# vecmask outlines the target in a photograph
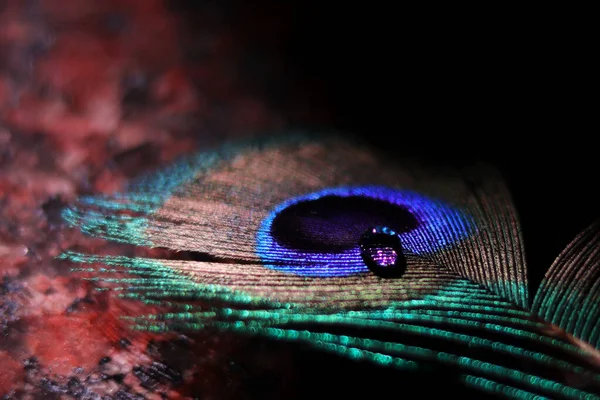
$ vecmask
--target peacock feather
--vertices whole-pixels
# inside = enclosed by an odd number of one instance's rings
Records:
[[[440,169],[412,160],[390,158],[346,137],[290,134],[226,145],[188,158],[160,172],[138,180],[126,192],[107,196],[84,197],[64,212],[65,220],[89,235],[139,246],[164,248],[194,256],[187,260],[95,255],[67,252],[61,257],[87,266],[75,269],[95,272],[94,280],[112,281],[120,296],[171,308],[168,313],[129,317],[135,329],[158,332],[215,329],[277,340],[296,342],[345,357],[406,371],[458,371],[457,379],[467,386],[507,398],[600,398],[600,223],[594,224],[573,241],[549,269],[536,295],[530,299],[525,258],[518,218],[501,175],[490,167]],[[126,279],[116,273],[130,274]]]

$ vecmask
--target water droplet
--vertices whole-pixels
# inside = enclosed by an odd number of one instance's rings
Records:
[[[373,227],[366,230],[361,237],[359,244],[362,258],[366,265],[372,272],[381,277],[388,278],[400,277],[406,271],[406,260],[402,250],[402,247],[399,235],[392,228],[385,227]]]

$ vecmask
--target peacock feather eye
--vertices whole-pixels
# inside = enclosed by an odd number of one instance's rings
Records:
[[[452,207],[413,192],[380,186],[352,186],[327,188],[287,200],[275,207],[263,221],[257,235],[256,249],[264,265],[273,269],[311,277],[340,277],[369,272],[371,263],[365,262],[361,241],[365,231],[374,226],[387,226],[397,232],[406,243],[406,250],[412,254],[425,256],[450,246],[468,236],[470,223],[467,216]],[[423,241],[423,237],[433,237],[440,232],[452,232],[452,235],[441,236],[435,241]]]
[[[105,197],[83,197],[63,214],[69,223],[94,236],[140,246],[165,248],[199,255],[192,260],[93,255],[69,252],[61,256],[74,262],[109,266],[95,269],[97,278],[116,284],[118,296],[173,308],[168,314],[132,317],[132,328],[156,332],[213,329],[295,343],[404,372],[433,370],[453,376],[465,387],[507,398],[600,398],[600,374],[600,222],[578,236],[550,268],[538,293],[531,298],[518,217],[503,179],[492,167],[456,169],[434,167],[412,160],[386,158],[366,146],[338,136],[289,134],[232,144],[198,154],[133,184],[128,191]],[[111,271],[129,272],[131,278],[112,278]]]

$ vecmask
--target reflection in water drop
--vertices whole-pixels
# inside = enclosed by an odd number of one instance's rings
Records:
[[[393,230],[387,227],[374,227],[366,230],[362,236],[359,243],[362,257],[366,265],[372,272],[381,277],[387,278],[400,277],[404,272],[406,268],[406,260],[402,251],[402,247],[400,239],[397,233]]]

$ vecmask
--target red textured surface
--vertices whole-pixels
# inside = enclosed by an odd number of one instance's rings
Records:
[[[179,156],[225,139],[283,127],[291,120],[311,122],[324,118],[322,110],[312,110],[292,85],[288,93],[290,107],[283,107],[255,89],[262,84],[256,76],[276,80],[269,85],[285,87],[276,81],[285,75],[277,61],[278,35],[285,35],[285,6],[275,18],[240,5],[233,13],[207,5],[196,13],[192,24],[184,11],[177,11],[162,0],[97,1],[43,0],[36,2],[9,0],[0,14],[0,331],[0,394],[8,399],[35,398],[148,398],[238,398],[247,391],[243,380],[256,373],[281,377],[271,392],[275,398],[285,395],[284,383],[292,368],[286,356],[270,348],[261,349],[259,360],[254,353],[244,356],[245,344],[237,338],[204,334],[189,338],[132,333],[118,316],[156,311],[141,305],[114,298],[69,271],[70,266],[54,258],[65,249],[128,254],[141,251],[92,239],[64,227],[59,216],[61,207],[84,193],[108,193],[118,190],[139,173],[157,168]],[[249,357],[257,371],[235,371],[234,358]],[[245,64],[251,59],[260,71],[247,74]]]

